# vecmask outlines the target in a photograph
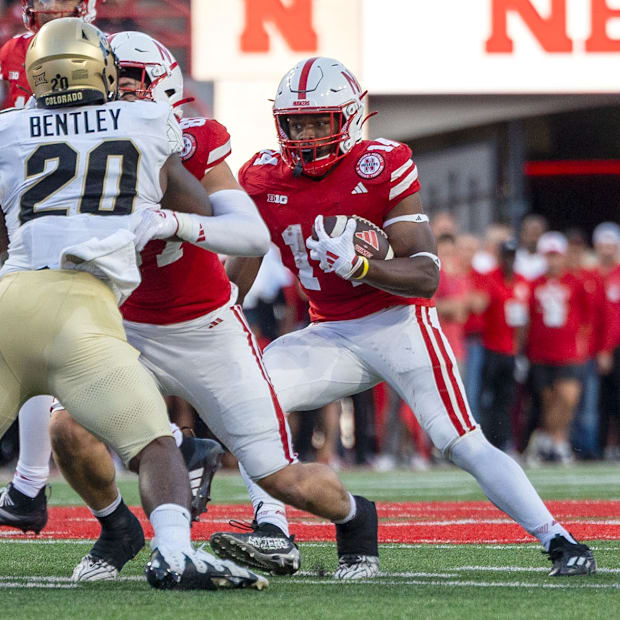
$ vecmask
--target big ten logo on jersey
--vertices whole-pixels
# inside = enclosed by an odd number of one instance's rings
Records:
[[[283,205],[287,205],[288,203],[288,197],[289,196],[269,193],[267,195],[267,202],[269,203],[273,203]]]

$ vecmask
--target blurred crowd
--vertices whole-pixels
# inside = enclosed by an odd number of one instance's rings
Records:
[[[493,444],[532,465],[543,462],[571,463],[576,459],[620,459],[620,227],[609,222],[598,225],[590,240],[583,230],[549,231],[545,219],[538,215],[526,216],[516,237],[508,226],[493,223],[481,237],[460,230],[450,213],[436,213],[431,220],[442,264],[440,284],[435,301],[445,336],[451,345],[474,416]],[[372,390],[316,411],[291,414],[291,424],[301,458],[316,459],[336,466],[367,465],[383,471],[399,467],[425,468],[442,461],[406,406],[388,386],[381,384]],[[271,251],[244,307],[262,347],[278,336],[308,324],[307,305],[294,277],[283,267],[275,250]]]

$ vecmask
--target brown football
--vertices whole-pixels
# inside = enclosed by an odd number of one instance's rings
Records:
[[[394,257],[394,253],[384,230],[367,219],[354,215],[352,216],[357,223],[354,239],[355,250],[358,255],[371,259],[387,260]],[[324,216],[323,220],[326,233],[333,237],[341,235],[343,232],[349,217],[344,215],[336,216]],[[313,226],[312,238],[317,239],[316,233]]]

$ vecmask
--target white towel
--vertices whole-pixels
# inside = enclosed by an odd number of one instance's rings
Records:
[[[141,280],[134,243],[135,235],[127,229],[116,232],[102,239],[92,238],[84,242],[67,247],[61,251],[60,262],[60,269],[69,269],[88,272],[107,282],[114,293],[119,307],[140,284]]]

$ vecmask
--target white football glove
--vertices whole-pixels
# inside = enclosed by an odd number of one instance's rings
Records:
[[[360,268],[363,264],[363,259],[355,253],[353,240],[356,227],[355,219],[349,219],[342,234],[336,237],[331,237],[325,232],[322,214],[315,218],[314,228],[319,240],[315,240],[310,237],[306,238],[306,245],[310,252],[310,258],[319,262],[320,268],[327,273],[334,272],[343,279],[349,280]]]
[[[179,225],[176,216],[174,212],[166,209],[146,209],[140,212],[140,217],[137,224],[134,229],[136,250],[140,252],[150,240],[157,239],[167,239],[176,235]]]

